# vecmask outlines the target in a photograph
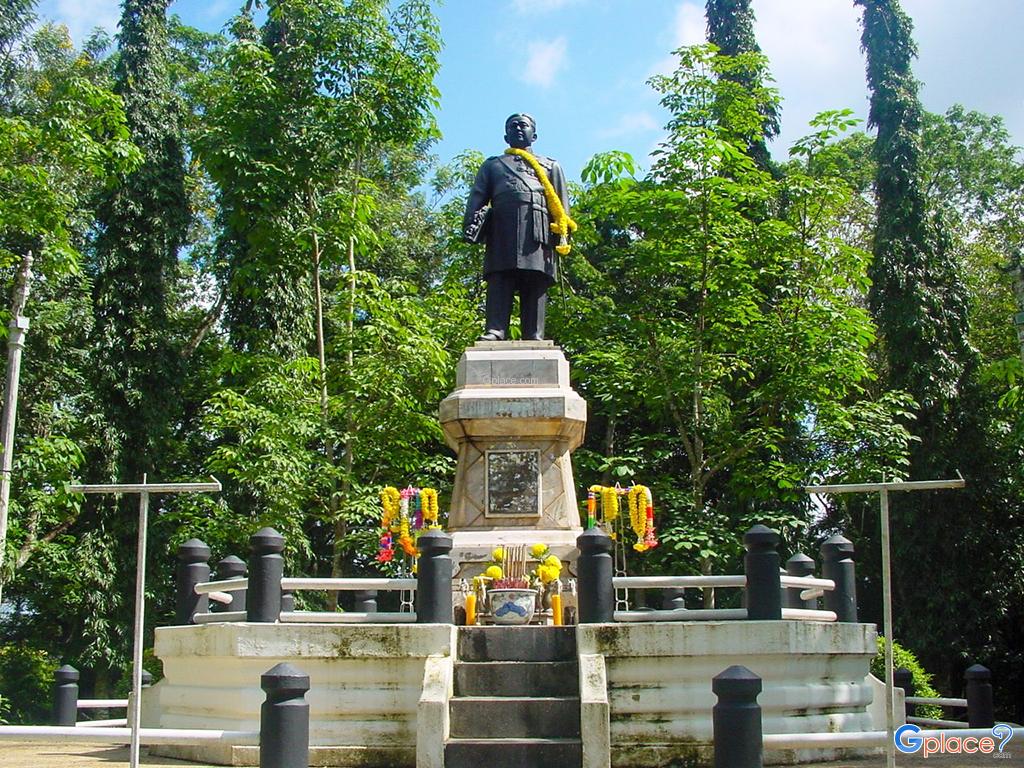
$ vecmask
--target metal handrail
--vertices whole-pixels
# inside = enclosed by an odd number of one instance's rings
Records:
[[[417,586],[417,579],[413,578],[313,578],[297,577],[295,578],[282,578],[280,587],[284,590],[367,590],[390,591],[415,590]]]
[[[612,581],[614,589],[663,588],[697,588],[720,587],[745,587],[747,578],[743,575],[719,575],[717,576],[637,576],[631,577],[623,576],[613,577]]]

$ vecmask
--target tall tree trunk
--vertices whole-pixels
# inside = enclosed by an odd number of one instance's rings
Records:
[[[348,502],[351,489],[351,478],[354,465],[354,422],[351,405],[349,404],[343,447],[343,471],[340,488],[331,495],[330,506],[331,517],[334,521],[334,538],[331,577],[336,578],[343,576],[342,553],[342,543],[348,531],[347,521],[341,511],[343,502]],[[355,236],[353,232],[349,237],[347,250],[349,278],[348,303],[346,321],[347,340],[346,349],[346,369],[350,375],[354,368],[354,328],[357,288],[355,252]],[[357,157],[352,185],[352,204],[351,215],[354,223],[357,210],[359,187],[359,175],[361,171],[361,157]],[[337,593],[332,591],[331,610],[336,607]],[[334,459],[332,452],[331,462],[333,465]]]

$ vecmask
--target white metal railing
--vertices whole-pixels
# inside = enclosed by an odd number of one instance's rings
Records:
[[[742,588],[746,586],[746,575],[658,576],[612,577],[613,589],[712,589],[726,587]],[[613,615],[614,621],[628,623],[675,621],[718,621],[745,620],[747,616],[746,608],[728,609],[692,609],[679,608],[668,610],[616,610]],[[832,591],[836,588],[833,580],[780,574],[780,583],[783,588],[803,588],[800,599],[807,600],[821,596],[827,591]],[[836,622],[837,616],[834,611],[791,608],[782,608],[782,618],[792,620]]]
[[[937,697],[933,698],[912,696],[904,698],[907,705],[916,705],[937,706],[947,708],[958,708],[967,709],[968,705],[966,698]],[[949,729],[966,729],[970,727],[968,722],[962,721],[937,718],[929,718],[913,716],[906,716],[906,722],[934,729],[938,728]]]
[[[282,578],[281,583],[282,589],[291,591],[304,590],[325,590],[348,591],[370,590],[385,591],[415,591],[417,583],[416,578]]]
[[[746,577],[742,575],[720,575],[718,576],[659,576],[613,577],[613,588],[618,589],[624,589],[655,588],[659,589],[672,588],[742,587],[746,586]]]
[[[80,699],[76,702],[78,710],[117,709],[126,709],[129,705],[129,698],[121,699]],[[128,718],[124,718],[87,720],[76,722],[76,728],[90,727],[97,728],[128,727]]]
[[[78,709],[97,709],[120,708],[126,708],[129,704],[129,700],[125,698],[123,699],[79,699],[77,702]]]
[[[281,591],[323,590],[334,591],[398,591],[402,593],[401,611],[372,613],[353,612],[293,611],[281,612],[279,620],[283,623],[370,623],[383,624],[415,622],[416,618],[412,596],[417,587],[417,580],[413,578],[333,578],[287,577],[281,579]],[[207,595],[210,599],[222,604],[230,604],[233,598],[230,593],[248,589],[248,578],[223,579],[195,584],[194,591],[197,595]],[[196,624],[231,622],[244,622],[247,616],[245,611],[199,612],[192,617]]]
[[[77,728],[90,727],[127,727],[128,723],[127,718],[118,718],[114,719],[94,720],[81,721],[77,722],[75,726]]]
[[[295,612],[282,612],[279,619],[283,623],[331,623],[342,624],[365,623],[387,624],[400,623],[415,623],[417,617],[415,613],[409,612],[379,612],[375,613],[294,611]]]
[[[229,593],[235,591],[239,591],[248,589],[248,578],[241,577],[223,580],[205,582],[197,583],[194,587],[194,592],[198,595],[214,593]]]
[[[749,617],[746,608],[735,609],[683,609],[659,610],[615,611],[613,617],[615,622],[632,623],[674,621],[722,621],[745,620]],[[836,612],[820,610],[782,608],[782,619],[791,620],[836,622],[837,618]]]
[[[54,726],[0,726],[0,740],[43,739],[61,741],[111,743],[126,743],[131,737],[131,729],[122,727]],[[259,732],[194,729],[140,728],[138,732],[140,744],[198,745],[216,743],[238,746],[259,746]]]
[[[909,705],[931,705],[952,708],[967,708],[968,704],[966,698],[949,698],[937,697],[933,698],[912,696],[905,698],[905,703]]]

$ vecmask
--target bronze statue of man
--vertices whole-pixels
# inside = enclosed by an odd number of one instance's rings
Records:
[[[479,170],[468,199],[464,221],[464,238],[469,242],[487,242],[483,271],[487,286],[485,331],[479,340],[494,341],[507,339],[514,294],[520,295],[522,339],[528,340],[544,339],[547,290],[557,277],[556,251],[568,252],[566,237],[576,225],[568,216],[568,198],[563,170],[553,159],[533,154],[530,148],[537,137],[535,120],[528,114],[513,114],[506,120],[504,137],[510,148],[505,154],[487,159]]]

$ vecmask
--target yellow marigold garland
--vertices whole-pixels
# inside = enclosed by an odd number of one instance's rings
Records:
[[[423,488],[420,492],[423,519],[425,526],[432,528],[439,528],[438,521],[438,494],[437,490],[430,488]]]
[[[505,154],[514,155],[520,157],[527,162],[534,171],[542,185],[552,221],[550,227],[552,232],[560,236],[559,244],[555,249],[560,255],[567,255],[571,250],[571,246],[568,241],[569,234],[577,230],[577,224],[567,213],[558,194],[551,183],[546,172],[534,155],[524,149],[511,147],[505,150]]]
[[[605,522],[613,522],[619,516],[619,510],[618,489],[614,487],[602,487],[600,492],[602,503],[602,517]]]
[[[632,546],[638,552],[644,552],[657,544],[652,545],[653,527],[648,518],[647,512],[650,496],[650,492],[645,485],[634,485],[630,490],[629,498],[630,512],[630,524],[633,528],[633,532],[637,535],[637,543]]]
[[[390,529],[399,512],[400,506],[400,493],[397,488],[389,486],[383,489],[380,494],[383,510],[382,521],[381,526],[386,529]]]

